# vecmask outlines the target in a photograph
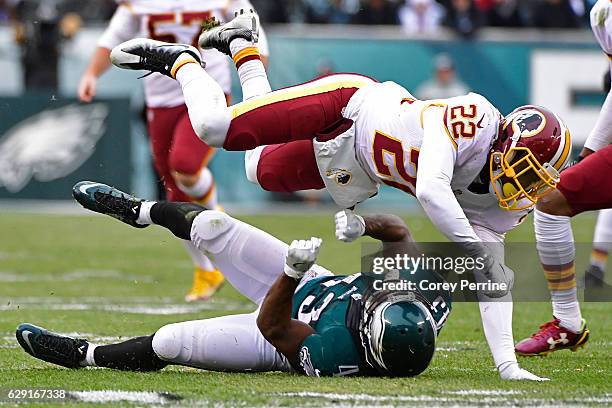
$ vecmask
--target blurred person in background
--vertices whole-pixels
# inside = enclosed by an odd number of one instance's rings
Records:
[[[404,4],[399,11],[399,18],[403,31],[408,34],[419,33],[432,33],[437,31],[444,16],[444,9],[437,3],[433,0],[405,0]]]
[[[478,6],[485,14],[488,26],[501,27],[520,27],[525,26],[524,7],[529,5],[519,0],[477,0],[476,3]]]
[[[48,92],[54,92],[58,90],[59,59],[63,42],[72,38],[80,28],[81,22],[79,15],[74,12],[74,2],[59,0],[9,0],[8,4],[11,8],[15,40],[21,49],[21,59],[25,89],[29,91]]]
[[[165,186],[168,201],[196,202],[210,209],[220,209],[213,175],[207,166],[215,150],[202,142],[195,133],[190,122],[180,86],[174,81],[156,73],[145,78],[144,84],[147,109],[147,125],[155,167]],[[174,43],[197,44],[202,25],[212,17],[221,20],[230,19],[234,12],[243,9],[249,10],[253,7],[248,0],[204,0],[197,2],[185,0],[132,0],[121,1],[106,30],[101,37],[89,65],[83,74],[78,89],[79,100],[90,103],[96,94],[98,78],[110,67],[110,50],[122,42],[139,36]],[[188,240],[184,244],[194,264],[193,284],[186,296],[186,301],[208,300],[224,282],[223,274]],[[229,62],[226,56],[215,50],[202,50],[207,72],[221,85],[229,104],[230,99],[231,81]],[[262,34],[258,42],[263,55],[268,55],[266,37]],[[250,54],[246,52],[244,65],[248,67]]]
[[[536,28],[577,28],[581,26],[581,20],[579,15],[577,15],[569,0],[542,0],[535,6],[534,13],[534,24]]]
[[[457,78],[455,73],[454,64],[451,58],[446,54],[439,54],[435,60],[435,70],[432,78],[417,88],[416,95],[420,100],[444,99],[466,94],[469,92],[467,85]]]
[[[318,65],[317,65],[315,77],[317,78],[330,75],[336,72],[334,65],[330,60],[324,59],[320,61],[319,61]]]
[[[359,10],[360,5],[359,0],[303,0],[304,10],[304,17],[306,22],[318,24],[345,24],[350,22],[353,17]]]
[[[0,0],[0,24],[2,24],[8,21],[9,17],[9,12],[8,7],[6,3],[6,0]]]
[[[116,8],[117,4],[114,0],[96,0],[80,1],[76,0],[76,7],[78,7],[78,13],[85,22],[91,22],[108,21],[112,16]]]
[[[258,12],[261,21],[269,23],[287,23],[289,20],[289,16],[298,0],[285,0],[281,1],[259,0],[251,0],[251,2]]]
[[[387,0],[364,0],[359,10],[352,20],[352,24],[375,25],[392,25],[399,24],[398,11],[397,3]]]
[[[483,15],[479,8],[475,6],[474,2],[471,0],[451,0],[444,23],[446,26],[456,31],[460,35],[467,38],[473,36],[475,33],[484,23]]]

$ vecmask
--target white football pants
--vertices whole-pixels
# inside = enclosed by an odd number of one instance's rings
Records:
[[[226,316],[214,318],[166,325],[157,331],[153,339],[153,348],[158,357],[170,363],[217,371],[291,371],[289,363],[261,334],[256,324],[259,309],[252,313]],[[203,211],[194,220],[191,231],[191,240],[224,274],[227,280],[242,294],[258,305],[262,303],[266,294],[273,283],[283,271],[284,264],[288,246],[283,242],[257,228],[235,219],[224,213],[216,211]],[[313,278],[319,276],[332,275],[329,271],[316,265],[303,277],[301,285]]]

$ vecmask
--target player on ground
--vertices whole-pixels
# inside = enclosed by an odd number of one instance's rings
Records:
[[[515,345],[517,353],[527,356],[546,355],[557,350],[568,349],[576,350],[588,341],[589,333],[586,322],[582,317],[577,295],[575,269],[575,248],[570,218],[585,211],[612,208],[612,185],[609,176],[612,171],[612,95],[610,91],[603,106],[599,117],[580,154],[580,162],[563,172],[558,188],[539,203],[536,209],[534,221],[539,254],[551,294],[553,311],[553,320],[543,324],[538,332]],[[608,57],[612,59],[612,3],[608,0],[599,0],[592,9],[590,14],[592,30],[601,47]]]
[[[255,97],[228,108],[221,103],[221,89],[201,68],[197,53],[193,48],[138,39],[116,46],[111,55],[114,64],[124,69],[143,69],[163,73],[178,80],[182,87],[194,129],[200,138],[209,144],[229,150],[257,149],[248,156],[247,170],[250,179],[273,191],[326,188],[340,206],[348,208],[376,194],[380,184],[387,184],[415,195],[435,225],[450,239],[463,245],[469,255],[486,259],[486,277],[493,282],[506,284],[506,290],[480,294],[480,307],[485,333],[500,375],[505,379],[542,379],[519,368],[514,351],[511,322],[512,304],[510,293],[514,273],[504,265],[503,241],[506,232],[522,221],[538,199],[557,184],[560,170],[567,164],[571,147],[570,132],[555,114],[541,107],[527,106],[519,108],[505,118],[483,97],[476,94],[436,101],[417,101],[405,89],[392,82],[380,83],[357,74],[332,75],[309,83],[271,92],[255,46],[257,18],[246,12],[228,24],[203,32],[199,42],[203,48],[213,47],[232,55],[236,62],[249,55],[249,71],[236,63],[244,92]]]
[[[99,345],[54,334],[30,324],[20,324],[16,334],[19,344],[34,357],[70,368],[93,366],[140,371],[160,370],[170,363],[218,371],[297,371],[310,376],[338,375],[415,376],[427,367],[434,353],[436,338],[451,310],[449,291],[376,291],[372,284],[374,278],[363,275],[337,276],[315,263],[321,242],[317,237],[306,241],[294,241],[290,247],[266,233],[218,211],[206,210],[200,205],[188,203],[142,201],[103,184],[82,181],[73,189],[75,198],[88,209],[110,215],[132,226],[143,227],[152,224],[164,226],[181,239],[190,239],[200,251],[211,253],[230,283],[245,296],[261,307],[253,313],[171,324],[163,327],[154,334],[111,345]],[[354,237],[366,235],[382,241],[385,254],[392,257],[392,250],[415,257],[420,253],[403,221],[396,216],[382,215],[360,217],[349,211],[337,215],[337,233]],[[444,282],[436,273],[421,270],[414,273],[389,272],[384,279],[389,281],[401,278],[416,282],[426,279],[432,282]]]
[[[193,201],[212,209],[218,208],[217,195],[213,176],[207,165],[215,150],[199,140],[190,123],[180,85],[157,72],[144,79],[145,98],[147,109],[147,124],[155,168],[165,185],[168,201]],[[140,36],[175,43],[188,43],[196,46],[202,24],[211,17],[222,19],[230,18],[237,9],[251,7],[249,0],[131,0],[121,1],[106,30],[98,42],[98,46],[81,80],[78,91],[79,99],[89,103],[95,95],[97,80],[110,66],[110,50],[121,42]],[[185,245],[194,263],[194,283],[186,297],[187,301],[204,300],[212,296],[223,281],[223,275],[213,267],[210,261],[187,241]],[[227,57],[215,50],[202,51],[207,63],[206,71],[221,87],[225,97],[229,101],[231,82],[230,69]],[[262,52],[267,55],[265,38],[261,39]]]

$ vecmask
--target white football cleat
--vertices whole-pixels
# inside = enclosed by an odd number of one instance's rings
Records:
[[[204,24],[203,31],[199,38],[199,46],[204,49],[209,49],[214,48],[221,52],[231,56],[230,45],[231,41],[237,38],[242,38],[253,43],[257,43],[259,35],[259,19],[256,13],[252,10],[246,11],[242,9],[235,13],[235,18],[228,22],[221,25],[218,21],[211,19]]]
[[[180,56],[185,53],[192,57],[198,64],[202,64],[200,53],[195,47],[189,45],[168,43],[144,38],[137,38],[122,43],[112,49],[110,56],[111,62],[116,66],[123,69],[136,70],[146,70],[152,72],[157,72],[173,78],[177,68],[175,64]]]

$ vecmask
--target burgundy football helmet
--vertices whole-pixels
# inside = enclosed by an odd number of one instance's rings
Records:
[[[538,199],[555,188],[560,179],[560,172],[569,162],[571,150],[571,138],[569,130],[558,116],[549,110],[540,106],[526,105],[516,109],[502,120],[499,137],[493,146],[490,158],[490,172],[492,188],[499,200],[500,206],[507,210],[521,210],[530,207],[536,203]]]

